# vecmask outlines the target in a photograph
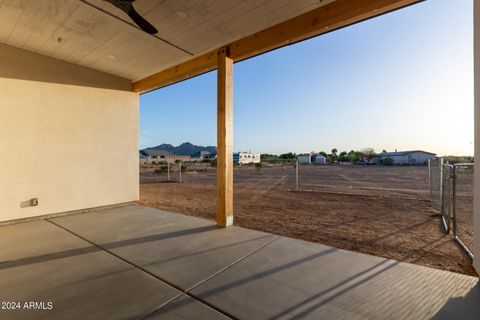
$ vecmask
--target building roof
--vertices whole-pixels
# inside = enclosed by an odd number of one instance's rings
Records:
[[[378,156],[382,157],[395,156],[403,156],[418,152],[428,154],[434,156],[437,154],[433,153],[420,150],[413,150],[409,151],[403,151],[379,153]]]
[[[163,150],[145,149],[144,149],[140,151],[144,156],[155,157],[159,157],[172,156],[173,154],[173,153]]]

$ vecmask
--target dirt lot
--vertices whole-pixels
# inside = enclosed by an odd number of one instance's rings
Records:
[[[271,166],[258,169],[251,167],[236,168],[234,172],[234,202],[235,224],[244,227],[293,237],[337,247],[472,275],[475,274],[468,257],[452,240],[451,235],[447,235],[442,231],[438,215],[432,208],[428,199],[427,167],[390,167],[345,165],[341,166],[300,166],[299,171],[299,192],[295,186],[295,169],[290,166]],[[141,204],[148,206],[209,219],[215,219],[215,169],[206,167],[197,172],[185,172],[182,176],[182,183],[166,183],[166,174],[152,174],[152,168],[141,170]],[[178,173],[174,171],[170,178],[177,179]]]

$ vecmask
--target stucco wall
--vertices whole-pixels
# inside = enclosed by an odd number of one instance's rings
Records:
[[[475,0],[474,3],[474,77],[475,87],[474,91],[475,95],[474,118],[475,125],[474,142],[475,167],[474,182],[474,256],[475,254],[474,262],[474,266],[478,274],[480,274],[480,160],[480,83],[480,0]]]
[[[138,200],[138,95],[130,91],[130,81],[3,45],[0,45],[0,175],[0,221],[95,207]],[[27,206],[30,198],[38,198],[39,206]]]

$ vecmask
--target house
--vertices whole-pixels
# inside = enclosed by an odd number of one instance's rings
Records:
[[[174,162],[178,160],[183,161],[191,161],[191,156],[184,156],[176,155],[170,152],[165,150],[148,149],[140,150],[140,163],[145,164],[145,163],[150,164],[150,163],[157,164],[161,162]]]
[[[140,150],[140,155],[149,158],[158,159],[158,160],[173,156],[173,153],[164,150],[146,149],[142,149],[144,150]]]
[[[233,162],[237,164],[239,164],[260,163],[261,159],[260,158],[260,154],[256,153],[244,152],[233,153]]]
[[[168,161],[166,160],[174,155],[170,152],[163,150],[148,149],[144,149],[139,151],[140,160],[140,164],[158,164],[159,162],[163,162]]]
[[[314,163],[318,165],[322,165],[326,164],[326,158],[322,155],[316,155],[314,159]]]
[[[191,155],[191,158],[194,159],[209,159],[211,157],[211,153],[207,151],[199,151]]]
[[[297,160],[299,164],[311,164],[311,156],[312,155],[308,154],[297,155]]]
[[[389,158],[393,160],[393,164],[398,165],[427,165],[428,160],[432,160],[436,158],[436,154],[434,153],[424,151],[420,150],[414,150],[410,151],[406,151],[384,152],[377,155],[377,159],[378,163],[382,164],[385,159]]]
[[[311,163],[318,164],[326,164],[326,157],[321,154],[317,153],[311,153]]]
[[[206,160],[207,159],[213,160],[217,158],[217,154],[218,153],[214,152],[206,156]]]

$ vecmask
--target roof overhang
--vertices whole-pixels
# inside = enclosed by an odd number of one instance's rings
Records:
[[[413,4],[424,0],[273,0],[269,1],[243,0],[216,1],[210,0],[135,0],[134,5],[138,12],[153,24],[160,32],[155,35],[149,35],[138,28],[123,11],[104,0],[65,0],[51,1],[24,0],[0,2],[0,43],[93,69],[129,80],[132,84],[132,90],[141,93],[163,87],[201,74],[217,68],[217,53],[221,50],[226,50],[233,61],[238,62],[260,54],[316,36]]]

